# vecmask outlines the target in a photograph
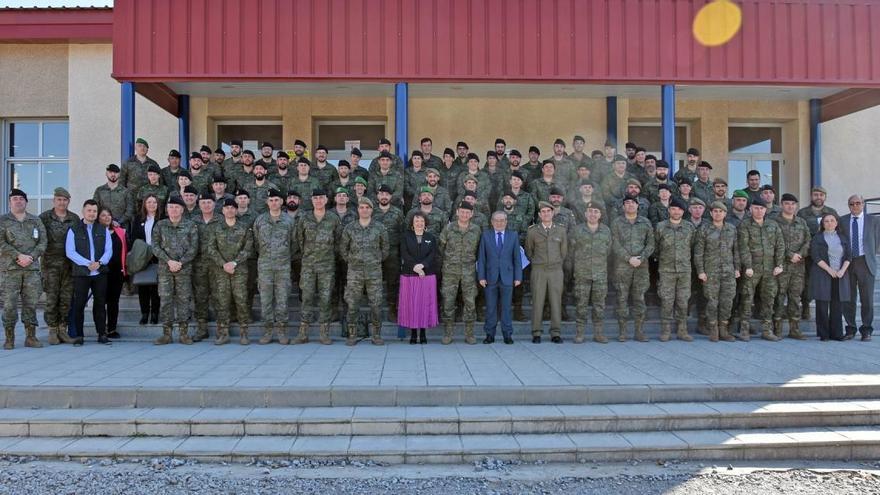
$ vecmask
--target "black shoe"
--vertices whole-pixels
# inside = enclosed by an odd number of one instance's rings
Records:
[[[72,345],[75,347],[79,347],[83,346],[83,342],[84,342],[82,337],[78,337],[76,338],[75,338]]]
[[[158,313],[154,313],[151,315],[150,322],[152,324],[158,324],[158,321],[159,317]]]
[[[505,336],[504,339],[504,343],[510,345],[508,344],[513,344],[514,342],[511,336]]]
[[[484,344],[490,344],[494,343],[495,339],[493,336],[490,336],[488,335],[484,338],[483,343]]]
[[[820,337],[820,341],[825,342],[829,341],[831,339],[828,337]],[[836,338],[835,340],[837,340]]]
[[[413,345],[417,344],[417,331],[414,329],[412,329],[410,339],[408,344]]]
[[[861,340],[867,342],[867,341],[871,341],[872,338],[871,335],[866,333],[862,335]]]
[[[110,345],[112,344],[107,335],[106,334],[104,335],[99,335],[97,341],[99,344]]]
[[[532,339],[532,343],[535,344],[540,344],[541,342],[541,337],[539,336],[533,336]]]
[[[146,325],[149,319],[149,314],[147,313],[142,313],[142,315],[139,321],[140,326],[141,325]]]
[[[561,344],[563,341],[561,337],[559,336],[555,336],[551,337],[551,342],[557,344]]]
[[[843,336],[842,340],[847,341],[847,340],[851,340],[853,339],[855,335],[848,332]]]
[[[120,339],[121,337],[117,330],[113,330],[108,332],[107,337],[111,339]]]
[[[425,329],[419,329],[419,343],[422,344],[427,344],[426,331]]]

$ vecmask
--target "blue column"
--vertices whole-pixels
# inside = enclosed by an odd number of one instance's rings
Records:
[[[188,168],[189,164],[190,130],[189,122],[190,106],[190,100],[189,95],[178,95],[178,113],[179,135],[179,150],[182,157],[181,164],[184,168]]]
[[[821,99],[810,99],[810,149],[811,167],[810,171],[811,175],[811,186],[821,186],[822,182],[821,145],[820,116],[821,118]]]
[[[661,115],[662,137],[662,158],[668,162],[670,166],[669,173],[671,177],[677,170],[677,164],[675,160],[675,85],[663,85],[661,88]]]
[[[395,152],[406,164],[408,152],[408,83],[403,82],[395,83]]]
[[[133,82],[123,82],[121,86],[121,151],[120,165],[134,154],[135,128],[135,86]]]
[[[617,122],[618,118],[617,103],[617,96],[610,96],[606,98],[606,124],[607,140],[616,146],[618,134]]]

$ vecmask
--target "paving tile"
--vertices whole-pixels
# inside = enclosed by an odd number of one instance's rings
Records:
[[[405,446],[407,454],[431,453],[442,454],[454,454],[462,452],[462,445],[461,438],[457,435],[410,435],[405,437]]]
[[[620,434],[632,445],[634,450],[651,450],[674,449],[681,449],[687,447],[687,443],[672,432],[624,432]]]
[[[60,451],[60,455],[81,456],[109,456],[114,455],[127,443],[133,438],[125,437],[84,437],[66,445]]]
[[[22,456],[29,455],[50,455],[52,456],[59,455],[63,448],[79,439],[71,437],[26,437],[20,441],[6,447],[5,454]]]
[[[174,455],[195,455],[222,456],[231,454],[236,445],[240,441],[240,437],[220,437],[202,436],[200,437],[189,437],[174,450]]]
[[[406,437],[401,435],[389,435],[387,436],[352,436],[349,448],[349,454],[354,455],[367,455],[376,454],[380,455],[397,454],[404,454],[406,447]]]
[[[329,437],[321,436],[298,436],[290,450],[290,455],[294,457],[302,456],[321,455],[326,455],[343,457],[347,455],[350,442],[352,437],[346,435]]]
[[[262,455],[273,456],[288,456],[296,438],[295,436],[243,436],[232,450],[232,455],[249,456],[253,456],[258,457]]]
[[[567,435],[579,452],[618,450],[628,450],[632,448],[631,444],[621,435],[617,433],[571,433]]]

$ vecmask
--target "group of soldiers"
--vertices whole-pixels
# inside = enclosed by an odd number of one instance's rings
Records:
[[[228,343],[231,323],[240,325],[240,344],[248,344],[252,301],[259,292],[263,328],[259,343],[308,343],[310,325],[317,323],[321,344],[331,344],[330,322],[341,320],[348,345],[357,343],[360,303],[367,294],[371,343],[381,345],[382,305],[387,304],[387,319],[396,321],[402,233],[420,211],[440,243],[440,294],[444,344],[452,343],[457,311],[464,323],[465,342],[474,343],[474,323],[483,309],[475,275],[476,248],[493,212],[504,212],[508,229],[518,234],[541,290],[533,291],[532,340],[540,343],[545,299],[549,300],[551,341],[561,342],[560,321],[569,319],[565,302],[576,305],[576,343],[584,342],[590,312],[595,342],[606,343],[602,324],[609,283],[615,288],[619,339],[644,341],[645,295],[654,286],[661,305],[661,342],[675,337],[690,342],[686,316],[695,304],[699,331],[714,341],[750,340],[753,305],[757,308],[762,338],[774,341],[783,338],[783,322],[788,321],[790,338],[805,339],[798,322],[810,316],[804,290],[811,236],[817,234],[822,214],[835,211],[825,205],[826,191],[814,187],[809,205],[799,209],[796,196],[785,193],[777,206],[774,187],[760,184],[760,173],[749,171],[748,187],[729,196],[725,179],[711,177],[712,166],[692,147],[683,167],[670,176],[670,165],[630,142],[620,155],[611,142],[587,155],[583,136],[574,136],[571,151],[562,139],[555,140],[551,157],[541,159],[541,150],[531,145],[526,158],[499,138],[483,160],[462,141],[434,156],[431,138],[424,138],[405,165],[386,138],[378,142],[378,156],[367,165],[359,148],[335,165],[327,161],[328,149],[318,145],[311,155],[303,141],[295,141],[292,156],[262,142],[258,158],[239,141],[232,141],[230,154],[204,146],[189,156],[186,169],[177,150],[172,150],[164,167],[148,156],[148,142],[138,138],[133,156],[119,167],[113,163],[106,168],[106,182],[95,190],[93,199],[111,211],[115,223],[126,228],[138,219],[145,198],[155,197],[165,215],[152,230],[152,252],[157,260],[163,334],[154,343],[170,344],[176,325],[183,345],[207,339],[211,307],[217,323],[215,344]],[[29,346],[37,347],[35,306],[41,283],[47,294],[46,317],[51,345],[65,340],[70,296],[70,265],[63,253],[64,234],[78,216],[66,210],[70,194],[57,189],[54,206],[38,218],[15,209],[0,218],[0,260],[4,273],[4,325],[9,343],[17,317],[18,295],[22,295],[22,316]],[[301,300],[301,317],[296,337],[288,336],[288,298],[295,283]],[[523,284],[513,290],[513,319],[525,321]],[[197,327],[190,337],[189,322],[194,318]]]

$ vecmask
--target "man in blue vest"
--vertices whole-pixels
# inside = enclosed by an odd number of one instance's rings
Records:
[[[67,233],[65,246],[66,256],[73,264],[74,308],[75,327],[77,334],[74,338],[73,346],[83,346],[83,331],[84,313],[90,290],[94,296],[93,315],[99,343],[110,345],[106,332],[105,298],[107,287],[107,266],[112,256],[112,241],[108,230],[96,222],[98,215],[98,206],[96,201],[90,199],[83,202],[82,219],[70,227]]]

